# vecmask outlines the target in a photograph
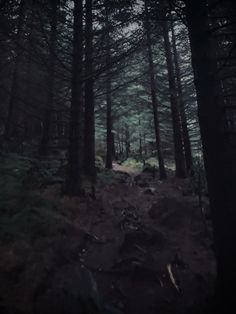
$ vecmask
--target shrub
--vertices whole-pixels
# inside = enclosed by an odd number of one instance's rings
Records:
[[[95,158],[95,164],[96,168],[100,169],[104,168],[104,162],[102,157],[97,155]]]
[[[140,161],[135,160],[137,159],[131,158],[126,159],[123,163],[122,161],[122,164],[123,166],[135,168],[142,169],[143,165],[144,164]]]

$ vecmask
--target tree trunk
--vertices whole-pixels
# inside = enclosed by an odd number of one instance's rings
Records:
[[[27,50],[26,71],[26,76],[25,97],[28,101],[32,101],[32,92],[33,88],[32,79],[32,74],[33,54],[32,44],[33,38],[33,34],[32,36],[33,30],[33,22],[35,17],[34,14],[33,4],[28,5],[28,10],[27,23],[30,30],[27,39]],[[25,127],[24,134],[24,138],[25,140],[33,138],[35,134],[34,133],[33,126],[35,123],[35,121],[29,121],[27,114],[24,120],[24,129]]]
[[[182,131],[181,127],[180,114],[178,104],[178,96],[175,82],[174,69],[172,58],[172,54],[170,41],[168,31],[168,26],[166,21],[163,22],[163,30],[164,42],[166,58],[168,73],[169,86],[170,96],[171,110],[173,127],[175,158],[176,171],[175,176],[181,178],[185,178],[186,176],[185,158],[184,153],[182,137]]]
[[[113,144],[112,133],[112,118],[111,99],[111,84],[109,76],[107,79],[106,86],[106,91],[107,95],[106,96],[107,110],[106,114],[107,132],[106,143],[107,143],[106,162],[106,168],[108,169],[112,169],[112,148]]]
[[[122,128],[121,139],[121,145],[122,157],[123,159],[124,151],[124,132]]]
[[[92,11],[93,4],[93,0],[86,0],[86,11],[85,46],[85,74],[86,78],[85,85],[85,115],[84,138],[84,166],[85,174],[89,176],[94,180],[96,179],[95,156],[95,125],[94,102],[94,79],[92,75],[93,71],[93,9]]]
[[[126,155],[126,159],[128,159],[130,155],[130,135],[128,126],[126,126],[125,135],[125,143]]]
[[[54,100],[54,96],[55,74],[55,61],[56,51],[57,29],[57,18],[58,0],[52,0],[51,3],[51,22],[50,20],[51,28],[50,32],[49,51],[50,51],[49,56],[49,65],[48,84],[48,88],[47,101],[44,114],[43,127],[43,132],[39,149],[39,154],[42,156],[47,156],[49,152],[49,147],[52,129],[52,120]]]
[[[16,37],[16,55],[14,63],[12,82],[11,83],[10,96],[7,115],[6,120],[4,132],[4,141],[8,141],[11,136],[14,122],[14,113],[17,100],[18,93],[19,87],[20,64],[20,42],[21,40],[24,23],[25,13],[25,0],[21,0],[20,5],[19,3],[18,25]]]
[[[112,158],[115,159],[116,159],[116,151],[115,138],[115,134],[116,133],[112,132]]]
[[[236,238],[236,209],[235,189],[236,167],[236,131],[231,129],[228,123],[227,115],[230,111],[219,96],[222,92],[220,82],[217,76],[217,66],[214,57],[214,49],[211,36],[209,29],[207,6],[207,1],[203,0],[193,1],[185,0],[187,20],[192,54],[192,59],[199,112],[199,120],[202,139],[203,149],[213,221],[214,236],[217,261],[216,307],[215,312],[222,313],[233,312],[235,307],[235,292],[234,288],[236,280],[236,273],[235,269],[236,261],[236,246],[234,241]]]
[[[106,114],[106,125],[107,129],[106,142],[107,146],[106,159],[106,168],[108,169],[112,169],[112,148],[113,144],[112,131],[112,111],[111,90],[111,76],[110,71],[111,61],[110,40],[110,25],[108,7],[106,7],[106,14],[105,18],[106,28],[107,33],[106,36],[106,66],[107,70],[106,77],[106,103],[107,107]]]
[[[142,159],[143,155],[143,147],[142,138],[141,125],[141,121],[139,117],[139,158]]]
[[[118,150],[119,158],[121,156],[122,152],[121,142],[120,133],[118,133],[118,138],[117,136],[118,140]]]
[[[144,154],[146,157],[148,152],[147,149],[146,139],[146,135],[144,132],[143,137],[143,144],[144,150]]]
[[[70,195],[80,195],[82,191],[82,149],[83,145],[82,126],[82,115],[83,111],[82,100],[82,82],[83,60],[83,6],[82,1],[74,1],[74,14],[73,37],[73,49],[72,72],[72,97],[71,104],[70,127],[69,143],[68,156],[68,165],[65,192]]]
[[[183,95],[182,90],[181,77],[179,63],[179,57],[177,49],[175,32],[173,22],[172,20],[171,25],[172,39],[173,51],[175,67],[176,78],[177,82],[178,97],[180,113],[182,130],[183,134],[184,154],[185,155],[186,167],[189,174],[191,170],[193,166],[193,164],[191,146],[188,127],[186,114],[184,101],[183,100]]]
[[[161,180],[167,178],[164,162],[161,145],[160,133],[159,118],[158,109],[158,105],[156,93],[156,86],[154,70],[153,55],[152,51],[151,38],[149,15],[147,3],[147,0],[145,0],[145,28],[147,40],[148,61],[149,65],[150,86],[151,88],[151,95],[153,111],[153,114],[155,130],[156,144],[158,161],[159,165],[160,177]]]

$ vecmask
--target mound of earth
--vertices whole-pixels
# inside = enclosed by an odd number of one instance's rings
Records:
[[[12,212],[1,211],[0,268],[0,299],[1,313],[41,314],[46,313],[72,314],[76,313],[91,314],[99,313],[136,314],[202,313],[207,298],[213,291],[215,272],[215,259],[212,251],[211,226],[207,220],[208,233],[205,232],[205,224],[199,208],[197,198],[193,195],[184,197],[182,192],[187,181],[172,179],[162,182],[142,174],[145,178],[153,192],[149,194],[144,192],[146,188],[142,187],[132,179],[138,173],[129,173],[121,176],[129,179],[120,184],[120,172],[108,184],[104,180],[98,183],[95,198],[87,197],[76,198],[64,197],[60,195],[61,185],[51,185],[37,191],[40,204],[30,203],[32,207],[26,211],[19,205]],[[117,171],[125,171],[120,167]]]

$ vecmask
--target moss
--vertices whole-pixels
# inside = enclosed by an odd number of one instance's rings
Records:
[[[130,158],[126,159],[123,163],[122,161],[122,166],[130,167],[133,168],[142,169],[143,163],[141,161],[137,161],[137,160],[133,158]]]
[[[156,158],[152,157],[150,158],[149,158],[145,161],[145,165],[147,165],[151,167],[157,167],[158,166],[158,162]]]
[[[104,168],[104,162],[102,157],[97,155],[95,158],[95,165],[97,169],[101,169]]]
[[[6,155],[0,157],[0,171],[1,173],[0,180],[0,235],[1,239],[8,240],[18,237],[23,237],[27,235],[34,238],[34,235],[41,233],[42,230],[46,231],[49,225],[53,225],[54,221],[53,215],[53,204],[46,200],[36,191],[32,185],[26,184],[26,180],[29,184],[29,176],[32,175],[31,170],[34,165],[35,161],[30,159],[15,155]],[[37,177],[39,173],[35,172],[33,176]]]
[[[103,169],[98,175],[98,181],[103,184],[112,184],[116,182],[116,173],[114,171],[106,169]]]

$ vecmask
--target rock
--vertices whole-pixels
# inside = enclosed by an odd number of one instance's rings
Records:
[[[120,222],[120,226],[122,230],[137,230],[140,228],[141,224],[141,219],[137,212],[137,211],[136,207],[130,205],[126,207],[125,207],[122,212],[121,214],[123,218],[122,219]]]
[[[154,166],[146,165],[142,172],[144,174],[148,174],[149,176],[151,175],[153,179],[155,179],[158,173],[158,169]]]
[[[160,216],[160,208],[158,204],[159,203],[153,203],[150,208],[148,212],[149,216],[153,219],[158,219]]]
[[[156,167],[155,166],[145,165],[145,166],[142,172],[145,173],[152,173],[153,175],[153,173],[158,171]]]
[[[139,187],[144,188],[148,188],[149,187],[149,183],[146,181],[144,180],[139,183],[138,184]]]
[[[96,282],[91,272],[85,268],[81,268],[74,265],[70,265],[59,271],[51,278],[47,285],[47,290],[37,297],[34,308],[34,314],[49,314],[53,313],[62,314],[76,314],[80,313],[87,314],[101,314],[101,309],[100,300]]]
[[[148,188],[144,190],[143,193],[143,194],[148,195],[154,195],[156,190],[155,188]]]
[[[116,173],[117,181],[120,183],[126,183],[131,180],[131,175],[128,173],[122,171],[118,171],[117,169]]]
[[[134,176],[134,181],[137,186],[138,182],[142,179],[142,177],[139,173],[139,175]]]
[[[173,264],[175,265],[180,269],[185,270],[187,267],[187,265],[184,261],[182,256],[180,256],[177,252],[175,256],[174,255]]]
[[[149,187],[149,183],[147,182],[147,178],[145,178],[145,177],[141,175],[136,175],[138,176],[135,176],[133,180],[135,184],[136,185],[140,187],[145,187],[143,188],[148,187]]]

